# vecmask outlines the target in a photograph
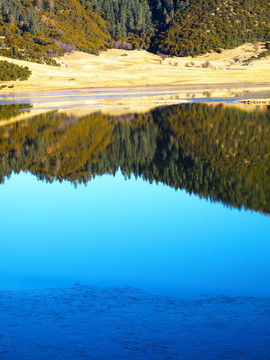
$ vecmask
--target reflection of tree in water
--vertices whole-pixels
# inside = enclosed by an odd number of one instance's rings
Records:
[[[0,126],[1,124],[1,120],[7,120],[16,116],[19,115],[21,111],[26,110],[31,108],[33,106],[30,104],[7,104],[9,105],[4,105],[0,106]]]
[[[53,112],[49,114],[37,116],[27,121],[0,127],[0,176],[2,180],[13,172],[29,171],[41,179],[51,182],[56,179],[60,181],[67,180],[75,184],[86,183],[93,177],[107,173],[115,174],[119,167],[124,175],[128,177],[134,174],[150,181],[162,182],[176,189],[181,189],[215,201],[220,201],[229,206],[250,208],[270,214],[270,168],[269,164],[270,144],[269,140],[270,124],[270,112],[246,112],[233,108],[226,108],[220,105],[214,106],[203,104],[187,104],[161,108],[145,114],[127,116],[127,120],[98,113],[79,118]]]

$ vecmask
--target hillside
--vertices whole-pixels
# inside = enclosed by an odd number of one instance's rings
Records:
[[[0,0],[0,55],[22,60],[26,60],[53,65],[58,65],[54,58],[76,50],[95,54],[113,46],[113,39],[115,48],[132,49],[148,49],[155,53],[159,52],[163,54],[174,56],[193,56],[206,53],[213,50],[219,52],[223,49],[231,49],[248,42],[270,41],[270,11],[269,0],[215,0],[210,2],[205,0],[189,0],[183,1],[173,0],[58,0]]]
[[[176,56],[193,56],[215,50],[234,48],[247,42],[266,41],[270,40],[270,8],[268,0],[187,0],[183,1],[177,0],[113,0],[87,0],[95,3],[97,7],[95,11],[102,11],[104,19],[108,20],[110,33],[114,40],[125,42],[123,47],[132,45],[134,49],[141,47],[155,52],[159,51],[165,54]]]
[[[211,50],[220,51],[220,49],[225,49],[234,48],[247,42],[264,41],[270,40],[270,8],[268,0],[215,0],[211,1],[203,0],[191,0],[190,5],[178,10],[175,14],[173,20],[168,23],[167,28],[158,35],[155,44],[156,49],[167,54],[179,56],[192,56],[205,53]]]
[[[82,51],[96,54],[101,50],[106,49],[111,43],[111,39],[108,33],[107,24],[100,16],[91,10],[91,6],[85,0],[0,0],[0,54],[4,56],[54,65],[57,64],[53,58],[76,49]]]

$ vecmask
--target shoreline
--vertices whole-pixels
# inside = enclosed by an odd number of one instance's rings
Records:
[[[50,112],[55,111],[73,116],[80,117],[99,112],[105,114],[114,116],[123,115],[134,113],[145,113],[157,108],[174,105],[179,105],[195,103],[204,103],[213,106],[217,106],[221,105],[228,107],[233,107],[247,111],[267,111],[267,105],[260,102],[256,93],[254,93],[253,101],[250,100],[250,92],[246,93],[247,99],[218,97],[212,98],[207,97],[208,92],[203,94],[197,86],[197,93],[192,96],[184,90],[180,95],[170,87],[162,88],[163,94],[153,93],[156,87],[151,87],[151,92],[141,93],[142,88],[136,88],[136,90],[123,94],[123,88],[117,90],[115,89],[104,91],[100,89],[92,89],[45,91],[10,94],[4,97],[0,98],[0,105],[7,105],[18,104],[22,105],[19,113],[8,120],[2,119],[0,122],[0,127],[15,122],[27,119],[37,115],[41,115]],[[24,108],[23,104],[32,104],[31,108]],[[265,101],[265,97],[261,100]]]
[[[76,97],[76,101],[80,101],[81,98],[85,101],[101,101],[105,100],[111,103],[115,102],[139,99],[158,100],[173,99],[193,101],[225,101],[249,103],[262,103],[267,104],[270,100],[270,83],[225,83],[223,84],[197,84],[169,85],[135,86],[105,87],[60,88],[46,89],[23,89],[11,91],[0,92],[0,102],[9,103],[11,98],[13,104],[15,99],[32,99],[34,103],[35,98],[51,98],[52,102],[55,102],[55,97],[58,99],[72,97]]]
[[[220,82],[212,83],[199,83],[195,84],[187,83],[177,84],[163,83],[151,85],[150,84],[140,85],[115,85],[107,86],[103,85],[99,86],[82,85],[66,87],[61,86],[53,85],[49,88],[42,86],[34,86],[26,81],[23,81],[24,84],[18,81],[10,81],[11,85],[22,85],[16,89],[15,87],[11,87],[8,84],[5,88],[1,88],[1,84],[6,82],[0,82],[0,97],[8,94],[21,93],[39,92],[58,91],[103,91],[101,92],[119,91],[120,89],[127,90],[136,90],[140,91],[143,89],[147,90],[152,88],[155,89],[171,90],[178,90],[183,91],[185,90],[191,92],[194,90],[205,90],[228,89],[226,90],[235,89],[241,89],[246,92],[254,88],[260,91],[270,91],[270,82],[232,82],[218,83]]]

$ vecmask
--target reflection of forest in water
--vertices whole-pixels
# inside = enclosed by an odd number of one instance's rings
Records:
[[[112,116],[95,113],[80,118],[55,111],[8,125],[0,126],[0,183],[13,172],[29,171],[40,179],[51,182],[55,180],[67,180],[75,184],[86,183],[97,175],[115,174],[119,167],[124,175],[129,177],[133,174],[152,182],[161,182],[177,189],[184,189],[188,192],[216,201],[220,201],[227,205],[239,208],[243,207],[270,214],[270,112],[247,112],[234,108],[230,108],[219,105],[212,106],[205,104],[186,104],[159,108],[144,114]],[[0,119],[11,117],[20,109],[20,105],[7,105],[0,108]]]

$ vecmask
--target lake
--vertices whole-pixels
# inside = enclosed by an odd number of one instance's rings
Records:
[[[157,107],[148,111],[131,112],[117,109],[104,113],[94,106],[89,107],[73,92],[61,102],[61,109],[46,94],[26,95],[3,100],[0,109],[0,196],[1,200],[0,283],[0,359],[270,359],[270,218],[270,114],[269,107],[239,107],[233,104],[191,102]]]

